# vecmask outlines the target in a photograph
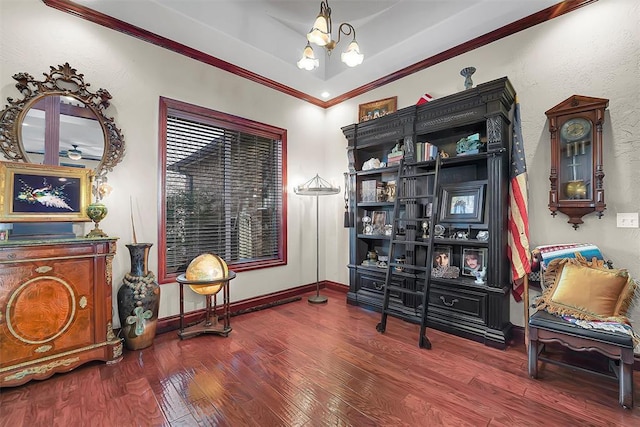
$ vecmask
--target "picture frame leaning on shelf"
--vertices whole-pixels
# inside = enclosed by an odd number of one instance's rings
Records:
[[[360,104],[358,112],[359,121],[364,122],[396,112],[397,108],[397,96],[387,98],[367,103]]]
[[[476,278],[479,271],[486,270],[486,264],[487,254],[485,248],[464,248],[463,251],[461,263],[461,269],[462,275]]]
[[[469,181],[464,183],[446,184],[442,184],[442,203],[440,213],[440,221],[450,223],[483,223],[484,199],[486,181]]]
[[[386,216],[387,215],[386,211],[373,211],[372,216],[373,234],[381,234],[379,235],[385,234]]]

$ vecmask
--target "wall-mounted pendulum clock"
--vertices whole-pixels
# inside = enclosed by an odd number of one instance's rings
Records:
[[[570,217],[568,221],[576,230],[583,222],[582,217],[595,211],[600,218],[605,208],[603,180],[604,176],[602,148],[602,129],[605,113],[609,100],[606,99],[574,95],[545,112],[549,120],[549,128],[551,136],[551,162],[549,208],[554,217],[558,211]]]

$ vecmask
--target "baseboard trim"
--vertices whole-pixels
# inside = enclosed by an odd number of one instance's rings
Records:
[[[316,290],[316,283],[313,283],[248,299],[230,303],[230,308],[231,316],[235,316],[300,300],[303,295]],[[180,315],[173,315],[158,320],[156,332],[159,334],[176,330],[180,327]],[[189,325],[197,323],[204,320],[206,315],[205,309],[201,309],[185,313],[184,319],[185,325]],[[340,283],[329,281],[322,281],[318,284],[321,289],[326,288],[347,294],[349,287]]]
[[[346,295],[347,294],[349,290],[349,286],[347,285],[336,282],[329,281],[325,281],[320,284],[325,288],[343,293]]]
[[[510,345],[522,345],[526,344],[525,341],[525,328],[521,326],[513,325],[511,331],[511,338],[509,344]]]

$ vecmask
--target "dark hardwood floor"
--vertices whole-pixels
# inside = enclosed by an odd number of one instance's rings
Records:
[[[345,295],[335,291],[322,290],[330,298],[327,305],[310,305],[307,299],[233,317],[231,324],[233,330],[227,338],[213,335],[204,335],[180,341],[174,331],[157,336],[153,346],[139,351],[126,351],[122,362],[109,366],[95,361],[68,373],[56,375],[44,381],[33,381],[20,387],[0,389],[0,426],[28,426],[412,426],[640,426],[640,409],[626,410],[619,407],[616,381],[551,365],[541,365],[539,381],[527,377],[525,345],[514,345],[505,350],[496,350],[471,341],[428,329],[433,348],[427,351],[418,347],[418,326],[389,317],[385,335],[375,331],[380,314],[345,304]],[[638,390],[640,376],[636,374],[635,385]]]

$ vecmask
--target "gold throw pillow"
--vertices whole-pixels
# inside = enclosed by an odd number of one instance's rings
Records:
[[[552,314],[566,315],[585,320],[600,320],[627,321],[625,316],[634,295],[636,285],[626,270],[600,268],[579,258],[574,259],[565,258],[552,261],[545,273],[545,279],[550,285],[543,293],[537,304],[537,309],[544,309]]]

